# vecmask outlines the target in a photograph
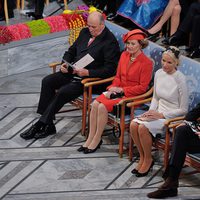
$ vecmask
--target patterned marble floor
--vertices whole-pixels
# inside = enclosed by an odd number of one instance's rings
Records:
[[[141,178],[137,178],[130,173],[136,164],[136,159],[129,163],[126,155],[120,159],[117,153],[117,143],[112,136],[107,136],[103,137],[103,145],[97,152],[89,155],[84,155],[76,150],[83,142],[85,138],[80,134],[81,126],[81,111],[76,111],[57,115],[56,124],[57,134],[44,139],[25,141],[18,135],[24,130],[32,124],[39,117],[35,113],[39,95],[41,78],[50,72],[45,65],[44,67],[27,72],[19,73],[15,75],[4,77],[0,79],[0,168],[0,199],[9,200],[7,199],[26,200],[58,199],[63,200],[68,199],[72,200],[97,199],[101,200],[124,199],[147,199],[146,194],[156,188],[162,181],[161,175],[162,171],[161,159],[162,154],[157,152],[154,155],[156,163],[152,171],[148,176]],[[200,175],[184,176],[180,180],[179,196],[172,199],[200,199]],[[70,103],[65,106],[71,108]]]
[[[123,200],[132,200],[147,199],[146,194],[156,188],[162,181],[162,152],[154,152],[155,164],[153,170],[148,176],[141,178],[137,178],[131,174],[131,170],[136,166],[137,158],[135,158],[130,163],[125,154],[123,158],[118,157],[117,150],[118,146],[117,139],[110,135],[103,136],[103,144],[99,150],[95,153],[87,155],[77,152],[77,148],[83,143],[85,139],[81,134],[81,111],[75,111],[56,115],[56,122],[57,134],[48,137],[44,139],[24,141],[19,135],[40,117],[35,113],[39,97],[41,78],[50,73],[50,71],[47,66],[48,62],[59,59],[66,47],[66,38],[62,35],[53,39],[43,40],[35,42],[23,44],[21,43],[15,46],[0,49],[0,70],[1,74],[0,83],[0,199],[7,200],[41,200],[45,199],[50,200],[112,200],[116,199]],[[200,199],[200,175],[199,175],[183,176],[180,179],[179,196],[171,199]],[[56,51],[50,51],[46,49],[56,48]],[[71,104],[67,104],[65,108],[71,108]],[[184,172],[188,172],[192,169],[184,169]]]

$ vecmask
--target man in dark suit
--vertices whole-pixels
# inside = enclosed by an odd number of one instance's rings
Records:
[[[84,68],[80,69],[76,69],[70,73],[69,72],[67,64],[63,62],[60,69],[60,72],[46,76],[42,81],[41,92],[38,108],[37,112],[41,115],[40,119],[31,127],[20,135],[23,139],[39,138],[43,138],[51,134],[56,134],[56,129],[53,120],[55,118],[55,114],[62,108],[64,104],[71,101],[80,96],[83,92],[83,86],[81,82],[81,79],[89,77],[93,77],[106,78],[113,76],[115,74],[118,61],[120,53],[119,45],[116,39],[112,33],[106,28],[104,24],[104,20],[102,14],[98,12],[94,12],[89,15],[87,22],[88,28],[82,29],[79,36],[72,46],[65,53],[63,57],[63,61],[65,60],[70,63],[75,62],[79,60],[86,55],[89,54],[95,59]],[[55,94],[55,89],[57,91]]]

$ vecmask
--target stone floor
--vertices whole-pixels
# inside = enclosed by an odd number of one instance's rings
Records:
[[[123,158],[118,157],[117,150],[118,146],[116,140],[110,135],[103,137],[103,144],[99,150],[95,153],[87,155],[77,152],[77,148],[82,144],[85,139],[80,133],[81,127],[81,111],[75,111],[56,115],[56,122],[57,134],[44,139],[24,141],[19,135],[40,117],[36,113],[37,104],[39,96],[41,78],[50,72],[46,65],[42,68],[5,77],[0,79],[0,199],[38,200],[45,199],[52,200],[56,199],[64,200],[68,199],[72,200],[97,199],[101,200],[124,199],[147,199],[146,194],[156,188],[162,181],[162,154],[158,152],[154,153],[155,163],[153,170],[148,176],[142,178],[138,178],[132,175],[131,171],[136,165],[136,157],[130,163],[125,154]],[[200,199],[200,175],[193,175],[191,176],[184,176],[180,180],[179,196],[172,199]],[[65,106],[71,108],[70,103]]]
[[[77,148],[81,146],[85,139],[81,134],[81,111],[75,111],[56,115],[56,122],[57,134],[48,137],[44,139],[24,141],[19,135],[40,117],[36,113],[40,90],[41,79],[51,72],[46,63],[59,59],[66,47],[66,40],[65,36],[61,34],[53,38],[44,37],[39,41],[32,40],[23,42],[0,48],[0,70],[3,74],[0,79],[0,199],[5,200],[41,200],[45,199],[50,200],[112,200],[116,199],[123,200],[132,200],[147,199],[146,194],[156,188],[162,181],[162,153],[156,151],[154,154],[155,164],[152,171],[146,177],[138,178],[131,174],[131,170],[136,166],[137,160],[136,156],[130,163],[126,155],[122,158],[118,157],[117,149],[118,149],[117,139],[110,135],[103,136],[103,144],[99,150],[93,154],[87,155],[77,152]],[[173,199],[200,199],[200,174],[183,176],[180,179],[179,195]],[[67,104],[65,108],[72,108],[71,104]],[[188,168],[182,171],[186,172],[193,170]],[[76,4],[81,2],[78,0],[73,0]],[[56,51],[48,50],[55,48]],[[46,54],[41,54],[41,52],[46,52]],[[7,56],[9,59],[6,63]]]

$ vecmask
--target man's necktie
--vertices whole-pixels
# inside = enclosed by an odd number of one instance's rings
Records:
[[[91,38],[90,39],[88,43],[88,47],[95,39],[95,37]]]

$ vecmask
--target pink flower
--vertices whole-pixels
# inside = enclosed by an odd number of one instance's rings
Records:
[[[53,16],[45,18],[44,19],[49,25],[51,29],[50,30],[51,33],[56,32],[67,30],[68,28],[65,18],[61,15],[57,16]]]

